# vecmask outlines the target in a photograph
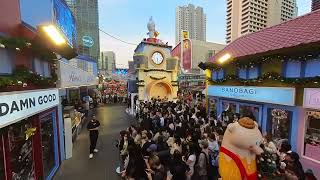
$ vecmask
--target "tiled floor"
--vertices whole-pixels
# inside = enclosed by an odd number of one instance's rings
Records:
[[[108,106],[99,107],[97,110],[97,117],[101,124],[100,132],[97,147],[100,151],[94,156],[93,160],[88,158],[89,144],[88,133],[85,128],[78,137],[74,144],[73,153],[73,157],[63,162],[55,176],[53,180],[117,180],[121,178],[114,172],[119,163],[118,150],[115,146],[115,141],[119,136],[119,131],[125,129],[131,124],[131,119],[125,112],[125,106],[117,105],[106,105]]]

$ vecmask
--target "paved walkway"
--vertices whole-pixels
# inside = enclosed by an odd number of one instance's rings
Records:
[[[73,153],[73,157],[63,162],[55,176],[53,180],[117,180],[121,178],[115,173],[115,170],[118,165],[119,159],[118,154],[118,150],[115,146],[115,141],[119,136],[119,132],[124,129],[130,126],[131,121],[129,116],[125,112],[125,106],[117,105],[106,105],[108,106],[99,107],[97,110],[97,119],[101,122],[100,134],[97,145],[97,149],[100,151],[95,155],[93,159],[88,159],[89,145],[88,133],[85,128],[78,137],[74,144]]]

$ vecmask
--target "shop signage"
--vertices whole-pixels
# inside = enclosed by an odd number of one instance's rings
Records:
[[[244,100],[259,102],[285,105],[294,106],[295,104],[295,89],[293,88],[268,87],[256,87],[234,86],[209,86],[208,89],[208,94],[209,96],[213,96],[229,98]]]
[[[88,36],[83,36],[82,39],[83,45],[87,47],[92,47],[94,45],[94,41],[92,37]]]
[[[98,85],[98,80],[96,76],[94,74],[87,72],[68,64],[61,61],[59,61],[60,73],[59,71],[60,78],[60,82],[59,87],[63,88],[72,87],[85,86]]]
[[[50,90],[32,91],[25,91],[14,93],[16,94],[10,93],[0,93],[0,127],[1,128],[22,119],[29,117],[38,113],[45,110],[58,105],[59,103],[59,96],[58,89],[48,89]]]
[[[305,88],[304,91],[304,101],[303,106],[307,108],[309,108],[320,109],[320,88]]]

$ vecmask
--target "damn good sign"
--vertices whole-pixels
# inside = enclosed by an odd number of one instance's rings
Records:
[[[36,114],[40,112],[50,108],[58,105],[59,101],[59,94],[58,89],[47,89],[49,90],[33,91],[26,91],[11,93],[0,93],[0,128]]]

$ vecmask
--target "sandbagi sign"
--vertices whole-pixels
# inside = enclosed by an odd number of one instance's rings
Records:
[[[0,93],[0,128],[36,114],[40,112],[58,105],[59,101],[58,89],[47,89],[49,90],[33,91],[24,91],[13,94],[9,93]]]
[[[269,103],[274,104],[279,104],[283,105],[294,106],[295,104],[295,89],[293,88],[268,87],[261,87],[239,86],[209,86],[208,89],[208,95],[213,96],[229,98],[244,100],[259,102]]]

